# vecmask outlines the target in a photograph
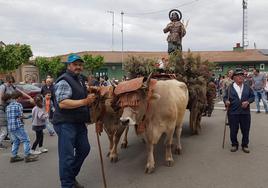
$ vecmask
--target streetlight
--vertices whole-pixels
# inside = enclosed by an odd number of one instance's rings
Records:
[[[112,15],[112,51],[114,51],[114,11],[109,10],[109,11],[106,12],[113,14]]]
[[[123,49],[124,45],[123,47],[124,43],[123,42],[123,17],[124,13],[125,12],[121,11],[121,31],[122,37],[121,35],[122,39],[122,45],[121,56],[121,60],[123,64],[123,53],[124,47]]]

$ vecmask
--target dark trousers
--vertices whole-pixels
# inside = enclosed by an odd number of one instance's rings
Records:
[[[85,159],[90,151],[90,145],[88,140],[87,129],[84,123],[80,124],[63,123],[61,124],[57,124],[53,126],[58,136],[58,144],[59,166],[59,171],[61,183],[61,188],[71,188],[73,185],[76,177],[79,173],[81,167]]]
[[[32,151],[33,149],[34,151],[39,143],[39,147],[42,147],[43,145],[43,130],[34,131],[36,132],[36,138],[32,146]]]
[[[238,146],[239,144],[239,143],[237,139],[237,135],[240,127],[241,130],[242,136],[242,142],[241,146],[244,147],[248,147],[249,139],[249,135],[251,120],[251,118],[250,114],[229,114],[228,117],[230,129],[230,135],[232,146]]]

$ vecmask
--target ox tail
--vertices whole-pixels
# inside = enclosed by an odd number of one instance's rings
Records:
[[[186,84],[185,83],[181,83],[179,87],[185,92],[185,95],[188,102],[189,99],[189,92]]]

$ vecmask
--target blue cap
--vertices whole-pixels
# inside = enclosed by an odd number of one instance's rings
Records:
[[[84,62],[81,57],[76,54],[70,54],[67,59],[67,62],[66,63],[68,64],[72,63],[76,61]]]

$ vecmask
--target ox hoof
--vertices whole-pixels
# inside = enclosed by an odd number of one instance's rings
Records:
[[[128,143],[122,143],[121,146],[122,149],[126,149],[128,147]]]
[[[145,173],[148,174],[149,174],[153,173],[155,168],[153,167],[146,167],[145,169]]]
[[[119,160],[117,156],[113,156],[115,157],[110,157],[110,161],[111,163],[115,163],[119,161],[117,160]]]
[[[176,148],[175,150],[175,154],[180,155],[181,153],[181,149],[180,148]]]
[[[196,131],[192,131],[192,135],[198,135],[199,134],[197,130]]]
[[[170,161],[166,161],[166,166],[168,167],[172,167],[174,165],[174,161],[168,160]]]

